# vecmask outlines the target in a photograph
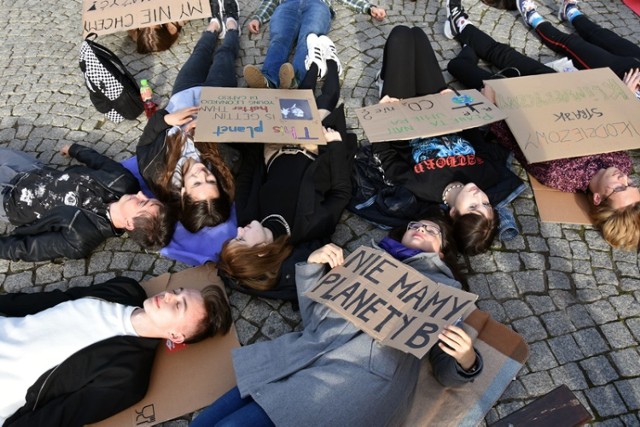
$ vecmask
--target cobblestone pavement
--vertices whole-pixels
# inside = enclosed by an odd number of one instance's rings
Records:
[[[561,384],[567,384],[595,417],[594,426],[640,425],[640,368],[638,348],[640,337],[640,274],[637,254],[612,250],[591,227],[540,223],[531,191],[527,191],[512,204],[522,233],[514,241],[494,244],[491,253],[459,259],[468,273],[471,291],[479,295],[478,306],[523,335],[530,347],[530,360],[485,419],[491,423]],[[69,163],[57,153],[64,143],[82,142],[120,161],[132,155],[146,120],[128,121],[117,125],[105,121],[90,103],[77,63],[81,24],[79,1],[61,0],[12,2],[3,0],[0,22],[5,34],[0,45],[0,144],[36,154],[44,162],[62,166]],[[388,33],[397,24],[421,26],[430,37],[443,69],[460,47],[442,35],[445,12],[438,0],[384,0],[379,4],[388,10],[388,18],[382,23],[374,23],[365,15],[356,15],[339,5],[330,36],[336,43],[345,71],[342,93],[352,128],[358,125],[352,109],[378,101],[373,79],[380,67],[383,46]],[[29,291],[92,285],[121,274],[140,280],[188,266],[143,251],[128,239],[113,239],[100,246],[88,259],[33,263],[0,261],[0,283],[4,292]],[[184,63],[205,25],[201,20],[187,23],[178,42],[170,51],[153,55],[139,55],[124,33],[101,37],[99,41],[116,52],[138,78],[148,78],[157,94],[166,102],[179,67]],[[240,293],[230,294],[240,341],[244,344],[270,339],[300,327],[298,314],[286,303],[250,298]],[[555,58],[522,23],[515,13],[491,9],[476,0],[466,6],[472,20],[499,40],[545,62]],[[640,42],[640,19],[617,0],[583,2],[583,10],[594,20],[636,42]],[[352,214],[345,214],[332,240],[350,250],[373,239],[380,239],[384,234]],[[246,63],[262,64],[269,32],[254,37],[243,29],[241,58],[237,63],[238,76]],[[242,0],[241,20],[256,7],[258,0]],[[552,7],[540,6],[541,14],[556,23],[555,6],[545,0]],[[164,426],[185,426],[191,415],[168,422]],[[640,172],[640,154],[633,153],[636,173]],[[0,233],[11,229],[0,224]]]

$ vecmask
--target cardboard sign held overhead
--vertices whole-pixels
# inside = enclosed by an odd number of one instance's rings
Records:
[[[294,144],[326,144],[319,115],[312,90],[288,90],[203,87],[200,102],[200,107],[194,140],[204,142],[240,142]]]
[[[387,141],[404,140],[420,137],[426,137],[450,134],[462,130],[480,126],[505,119],[505,115],[493,104],[489,101],[476,90],[464,90],[456,93],[452,92],[430,95],[402,100],[398,102],[378,104],[355,110],[365,134],[371,143]]]
[[[196,19],[208,19],[212,15],[209,1],[203,0],[83,0],[82,4],[83,38],[92,32],[101,35],[179,21],[186,21]]]
[[[146,396],[141,401],[129,408],[103,421],[91,425],[97,427],[122,427],[151,426],[194,411],[210,404],[236,385],[231,354],[232,349],[240,346],[233,326],[225,336],[218,335],[195,344],[170,345],[170,341],[162,342],[157,351]],[[176,273],[166,273],[143,283],[143,287],[149,296],[155,295],[163,291],[183,287],[202,289],[211,284],[223,287],[222,282],[212,264],[206,264]]]
[[[640,104],[634,95],[609,68],[566,73],[559,73],[486,81],[485,84],[495,89],[497,106],[508,115],[507,122],[526,158],[530,163],[640,148]]]
[[[451,287],[434,282],[410,267],[392,257],[383,251],[361,246],[345,259],[343,265],[334,268],[327,274],[310,290],[305,295],[314,300],[328,306],[362,330],[383,344],[422,358],[438,340],[437,336],[446,325],[452,324],[474,309],[474,302],[478,296]]]
[[[590,202],[585,194],[581,193],[572,193],[564,192],[545,186],[538,181],[532,175],[528,174],[529,179],[534,195],[540,217],[543,222],[576,224],[591,225],[592,223],[588,214],[590,209]]]

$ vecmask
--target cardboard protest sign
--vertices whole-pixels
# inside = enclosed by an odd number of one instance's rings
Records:
[[[342,265],[333,269],[321,279],[313,288],[306,292],[306,296],[331,308],[381,343],[415,355],[421,359],[438,340],[437,336],[444,326],[452,324],[472,310],[477,296],[451,287],[434,282],[410,267],[392,257],[383,251],[361,246],[348,257]]]
[[[464,90],[457,92],[450,92],[407,99],[396,102],[373,105],[355,110],[361,125],[370,142],[377,142],[412,139],[418,137],[424,137],[444,135],[502,120],[506,117],[499,109],[476,90]]]
[[[544,222],[591,225],[592,222],[589,216],[590,202],[585,193],[572,193],[564,192],[545,186],[529,174],[528,176],[534,195],[540,218]]]
[[[239,142],[297,144],[326,144],[319,115],[312,90],[286,90],[235,88],[203,87],[200,102],[200,107],[194,140],[204,142]]]
[[[170,22],[185,21],[196,19],[207,19],[212,15],[209,0],[83,0],[82,4],[83,38],[90,33],[101,35],[157,25]]]
[[[526,158],[530,163],[640,148],[640,104],[634,95],[609,68],[566,73],[559,73],[486,81],[496,92],[496,102],[500,109],[508,115],[507,122]]]
[[[233,326],[227,334],[212,337],[195,344],[173,344],[169,341],[162,342],[157,351],[146,396],[141,401],[129,408],[111,417],[91,426],[104,427],[151,426],[194,411],[210,404],[236,385],[236,381],[232,363],[231,350],[240,346]],[[223,287],[222,281],[217,274],[216,270],[211,263],[174,273],[166,273],[141,284],[149,296],[163,291],[183,287],[188,287],[200,289],[212,284]]]

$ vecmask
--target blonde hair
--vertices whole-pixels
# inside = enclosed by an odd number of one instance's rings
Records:
[[[279,236],[272,243],[250,247],[240,244],[230,245],[233,239],[229,240],[223,245],[217,267],[227,277],[237,280],[238,284],[259,291],[265,291],[273,288],[276,284],[282,263],[291,253],[293,249],[288,236]]]
[[[638,250],[638,246],[640,243],[640,202],[635,203],[618,209],[612,207],[607,204],[593,205],[589,213],[594,224],[602,233],[603,237],[612,247],[632,251]]]

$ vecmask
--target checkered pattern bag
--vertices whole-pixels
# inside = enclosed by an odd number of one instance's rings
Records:
[[[81,45],[79,65],[84,75],[86,85],[90,93],[90,99],[98,111],[105,114],[109,120],[118,123],[126,119],[132,120],[138,117],[145,108],[140,97],[140,90],[136,81],[116,55],[105,47],[93,41],[96,35],[93,33],[88,35]]]

